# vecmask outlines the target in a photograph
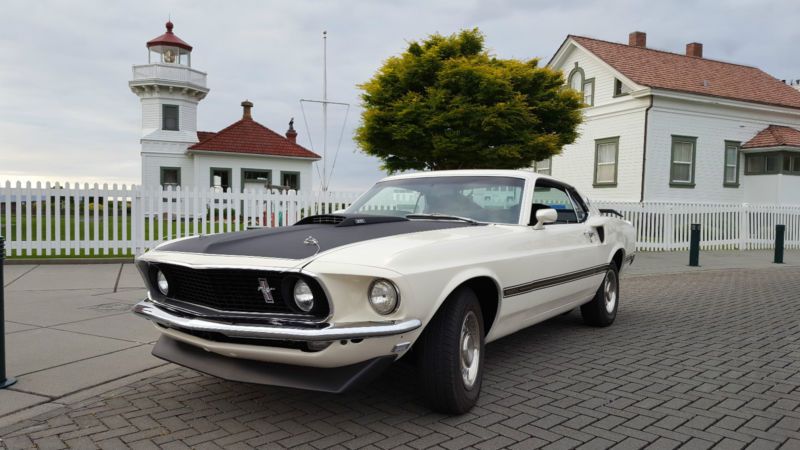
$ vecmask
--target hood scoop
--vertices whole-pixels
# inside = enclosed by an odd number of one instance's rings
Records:
[[[338,227],[347,227],[374,224],[396,222],[405,222],[410,220],[404,217],[390,216],[364,215],[353,215],[317,215],[306,217],[295,223],[295,226],[299,225],[318,224],[329,224]]]

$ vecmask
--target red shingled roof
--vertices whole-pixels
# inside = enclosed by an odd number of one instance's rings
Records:
[[[800,130],[786,126],[770,125],[744,144],[741,148],[745,149],[775,147],[800,147]]]
[[[198,132],[199,142],[189,147],[189,151],[209,151],[231,153],[255,154],[273,156],[320,159],[319,155],[295,143],[291,142],[286,138],[249,118],[243,118],[217,133],[203,132]],[[205,134],[205,138],[200,136]]]
[[[198,142],[202,142],[216,135],[217,134],[216,132],[202,131],[197,131]]]
[[[178,47],[190,51],[191,51],[193,47],[172,33],[173,25],[169,20],[166,24],[166,33],[147,42],[147,48],[164,45]]]
[[[795,108],[800,108],[800,92],[757,68],[646,48],[599,40],[586,37],[569,35],[573,40],[637,84],[649,87],[724,98],[757,103]]]

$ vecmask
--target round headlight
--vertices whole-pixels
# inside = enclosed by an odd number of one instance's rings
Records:
[[[301,311],[306,312],[311,311],[314,306],[314,298],[312,290],[307,283],[302,280],[298,280],[295,284],[293,290],[294,302]]]
[[[169,284],[163,272],[159,270],[157,273],[156,282],[157,280],[157,286],[160,293],[164,295],[168,295],[169,289]]]
[[[368,294],[369,303],[376,312],[382,315],[386,315],[395,311],[399,302],[399,294],[393,283],[387,280],[380,279],[374,281],[370,286]]]

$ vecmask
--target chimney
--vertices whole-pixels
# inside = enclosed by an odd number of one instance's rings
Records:
[[[646,33],[639,31],[635,31],[629,34],[629,46],[632,46],[646,48]]]
[[[289,128],[285,134],[287,139],[292,143],[296,143],[296,141],[297,133],[293,127],[294,120],[293,116],[289,122]]]
[[[251,109],[253,107],[253,103],[248,100],[246,100],[241,103],[241,105],[243,108],[243,117],[241,117],[245,120],[252,120]]]
[[[686,44],[686,56],[701,58],[703,57],[703,44],[701,43],[694,42]]]

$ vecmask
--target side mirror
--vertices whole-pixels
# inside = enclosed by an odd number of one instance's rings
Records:
[[[610,220],[606,217],[600,216],[593,216],[588,220],[587,225],[590,227],[594,228],[598,228],[604,226]]]
[[[536,223],[533,227],[533,229],[538,230],[544,229],[544,225],[550,223],[555,223],[558,219],[558,215],[556,210],[552,208],[544,208],[546,209],[541,209],[536,212]]]

